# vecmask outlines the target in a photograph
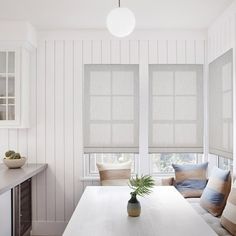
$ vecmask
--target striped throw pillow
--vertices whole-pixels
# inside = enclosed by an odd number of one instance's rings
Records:
[[[234,184],[229,195],[226,205],[221,217],[221,221],[220,221],[222,226],[229,231],[232,235],[236,236],[236,182],[234,182]]]
[[[97,167],[99,171],[100,179],[102,187],[103,186],[117,186],[128,185],[129,180],[131,176],[131,162],[127,162],[123,163],[115,164],[101,163],[97,163]]]
[[[229,194],[231,187],[231,178],[230,171],[226,171],[215,167],[214,168],[208,182],[206,187],[204,190],[200,200],[200,205],[213,215],[216,216],[222,215],[221,214],[225,206],[227,198]]]
[[[200,197],[207,183],[207,171],[208,163],[204,163],[202,164],[185,164],[187,165],[172,164],[173,167],[175,171],[175,182],[174,184],[177,189],[185,198],[192,197]]]

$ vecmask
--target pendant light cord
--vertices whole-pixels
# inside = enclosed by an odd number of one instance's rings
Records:
[[[120,9],[120,0],[118,0],[118,5]]]

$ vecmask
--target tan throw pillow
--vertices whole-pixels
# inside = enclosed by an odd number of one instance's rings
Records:
[[[232,235],[236,236],[236,181],[235,181],[230,193],[224,210],[221,217],[221,221],[220,221],[223,227],[227,229]]]
[[[214,167],[206,187],[204,190],[200,200],[200,205],[214,216],[218,216],[221,215],[226,203],[227,198],[229,194],[231,187],[231,178],[230,171],[223,170],[216,167]]]
[[[103,186],[117,186],[128,185],[129,180],[131,176],[131,162],[127,162],[123,163],[115,164],[101,163],[97,163],[97,167],[99,171],[100,179],[102,187]]]

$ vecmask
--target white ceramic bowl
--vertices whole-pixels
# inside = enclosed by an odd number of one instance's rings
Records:
[[[25,164],[26,160],[26,158],[25,157],[21,157],[21,159],[8,159],[4,158],[3,161],[6,166],[10,169],[13,169],[20,168]]]

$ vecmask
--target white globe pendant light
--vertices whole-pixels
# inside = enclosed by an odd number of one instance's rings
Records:
[[[108,29],[111,34],[117,37],[123,37],[127,36],[132,33],[135,27],[136,21],[135,22],[135,17],[133,13],[130,9],[122,7],[120,7],[120,0],[119,1],[119,7],[114,9],[108,14],[107,19],[107,27]]]

